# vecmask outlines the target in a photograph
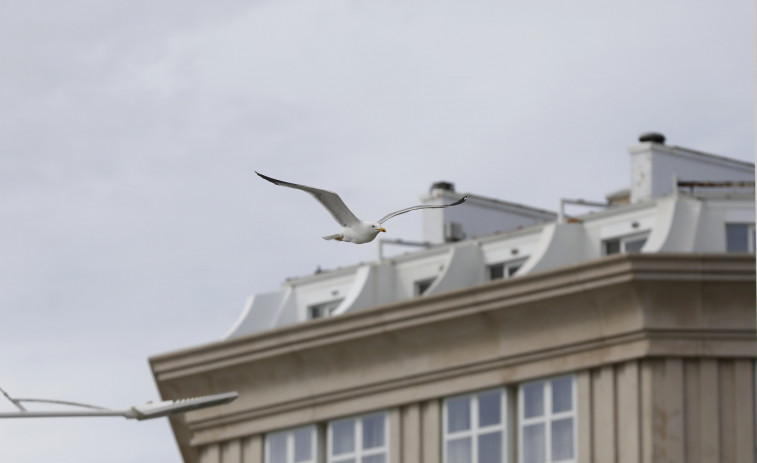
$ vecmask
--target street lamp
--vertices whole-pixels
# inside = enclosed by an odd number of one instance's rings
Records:
[[[122,416],[128,419],[144,420],[161,417],[228,403],[236,399],[239,394],[235,391],[197,397],[156,402],[149,402],[121,410],[114,410],[102,407],[74,402],[57,400],[22,398],[13,398],[0,387],[0,392],[12,403],[18,408],[19,412],[12,412],[0,413],[0,418],[29,418],[52,417],[78,417],[101,416]],[[53,411],[29,411],[21,404],[26,402],[43,403],[69,406],[82,408],[85,410]]]

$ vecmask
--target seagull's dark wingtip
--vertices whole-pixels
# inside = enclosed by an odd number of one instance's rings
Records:
[[[268,181],[277,185],[279,184],[279,181],[277,180],[255,171],[256,174],[262,178]]]

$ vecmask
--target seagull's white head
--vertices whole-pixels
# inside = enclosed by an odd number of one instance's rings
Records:
[[[374,233],[378,234],[380,232],[386,232],[386,229],[381,226],[378,222],[373,222],[369,225],[371,226],[371,230],[376,232]]]

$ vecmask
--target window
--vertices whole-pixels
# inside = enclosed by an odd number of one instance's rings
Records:
[[[572,375],[547,380],[525,383],[519,387],[519,419],[520,463],[569,462],[576,462],[576,426],[575,379]]]
[[[521,260],[498,263],[490,265],[487,267],[489,279],[494,280],[514,277],[515,274],[523,264],[526,260],[520,259]]]
[[[380,413],[334,421],[330,422],[328,428],[328,463],[388,463],[388,421],[385,413]]]
[[[726,250],[730,253],[755,253],[755,228],[754,224],[738,223],[730,223],[726,225]]]
[[[335,300],[326,302],[309,306],[308,309],[308,315],[309,319],[315,319],[322,318],[330,316],[333,312],[339,305],[342,301],[342,299]]]
[[[602,243],[602,250],[604,256],[621,253],[639,253],[647,240],[648,234],[642,235],[635,235],[616,238],[605,240]]]
[[[266,435],[265,450],[265,463],[316,463],[317,447],[317,435],[315,426],[305,427],[268,434]]]
[[[444,441],[443,448],[445,463],[502,463],[507,459],[506,418],[507,414],[506,403],[506,392],[502,389],[497,389],[464,396],[449,398],[444,401],[443,434]]]
[[[419,296],[425,293],[431,286],[434,282],[436,278],[429,278],[431,279],[420,280],[415,282],[414,287],[415,285],[415,296]]]

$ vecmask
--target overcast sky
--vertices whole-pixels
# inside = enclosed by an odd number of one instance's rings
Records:
[[[433,181],[453,181],[458,190],[555,210],[561,197],[603,200],[605,194],[630,184],[628,147],[645,131],[662,131],[672,144],[753,162],[754,146],[754,2],[670,1],[351,0],[203,1],[4,0],[0,5],[0,307],[2,334],[0,385],[15,396],[66,399],[119,408],[159,398],[147,361],[148,356],[221,339],[235,323],[251,293],[276,290],[284,278],[375,259],[377,244],[354,245],[320,239],[340,228],[309,196],[259,180],[252,171],[338,191],[358,216],[374,220],[393,210],[416,204]],[[180,462],[180,456],[166,419],[138,422],[107,418],[62,420],[9,420],[0,422],[0,462]],[[420,239],[420,214],[406,214],[387,223],[387,238]]]

